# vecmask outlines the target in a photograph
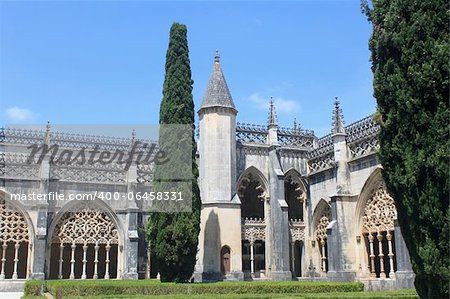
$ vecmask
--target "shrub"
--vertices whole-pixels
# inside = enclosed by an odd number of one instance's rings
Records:
[[[41,286],[43,282],[45,285],[45,280],[44,282],[41,280],[29,280],[25,282],[24,295],[29,296],[40,296],[41,294]]]
[[[297,282],[293,281],[283,282],[225,282],[194,284],[161,283],[158,281],[147,280],[137,281],[114,280],[106,281],[82,281],[78,280],[76,281],[47,281],[47,289],[57,298],[62,298],[66,296],[74,296],[81,295],[85,296],[112,295],[161,295],[190,294],[194,295],[209,294],[281,294],[304,293],[351,292],[363,291],[363,283],[344,283],[322,282]]]

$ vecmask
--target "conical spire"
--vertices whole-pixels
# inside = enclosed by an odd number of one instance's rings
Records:
[[[204,108],[213,107],[226,107],[231,108],[236,110],[234,103],[229,90],[224,76],[220,66],[220,56],[217,50],[214,59],[214,69],[207,86],[200,110]]]
[[[268,127],[275,126],[279,125],[278,124],[276,110],[274,104],[273,98],[271,97],[269,110],[268,119]]]
[[[339,97],[335,97],[334,106],[334,108],[332,120],[332,133],[335,134],[345,134],[344,122],[342,109],[340,107],[340,102],[338,98]]]

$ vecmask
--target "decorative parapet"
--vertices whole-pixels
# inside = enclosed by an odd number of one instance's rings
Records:
[[[92,149],[98,147],[98,149],[116,151],[114,150],[127,151],[132,144],[133,138],[126,138],[107,136],[59,132],[51,132],[50,134],[49,145],[58,145],[59,147],[73,149]],[[20,145],[43,144],[47,133],[43,130],[15,128],[8,128],[0,128],[0,142],[13,145]],[[158,142],[152,140],[136,139],[140,143],[137,147],[138,150],[143,148],[143,143],[151,144],[155,144]]]
[[[310,159],[308,162],[309,170],[310,168],[310,173],[320,172],[320,171],[334,167],[335,163],[334,158],[334,154],[335,153],[331,152],[319,157],[318,157],[314,159]]]
[[[85,148],[93,148],[97,147],[102,150],[110,150],[112,151],[117,150],[126,151],[129,147],[131,143],[131,138],[123,138],[107,136],[101,136],[82,134],[70,133],[56,132],[52,132],[50,142],[52,144],[56,144],[61,147],[66,148],[78,149]]]
[[[51,149],[55,144],[60,148],[72,150],[74,157],[81,157],[82,160],[86,159],[92,149],[103,151],[112,151],[128,152],[135,146],[134,153],[154,154],[159,150],[156,142],[150,140],[136,139],[134,132],[131,138],[126,138],[59,132],[51,132],[48,124],[47,131],[17,128],[0,128],[0,141],[6,146],[0,156],[0,173],[2,178],[7,179],[36,180],[40,179],[41,162],[45,160],[39,161],[40,154],[36,154],[31,164],[29,160],[30,154],[23,152],[17,152],[16,147],[34,145],[42,146],[45,142]],[[99,163],[67,163],[57,160],[50,164],[50,179],[54,180],[72,182],[125,184],[127,180],[127,171],[124,164],[114,163],[103,164]],[[143,164],[137,165],[137,182],[151,182],[153,175],[152,158]],[[83,151],[84,155],[78,155]]]
[[[366,117],[347,126],[346,127],[347,136],[346,139],[347,143],[351,143],[370,137],[378,135],[380,129],[380,125],[374,121],[374,115],[370,115]]]
[[[137,182],[140,183],[149,183],[153,181],[153,164],[138,164],[137,167]]]
[[[1,177],[7,179],[33,180],[38,180],[40,176],[40,165],[38,165],[36,160],[32,164],[27,163],[29,155],[24,153],[17,153],[5,152],[1,154],[1,159],[2,163],[1,172]]]
[[[308,155],[309,160],[308,165],[311,172],[316,172],[332,167],[334,164],[334,150],[332,136],[333,135],[329,134],[317,140],[318,147],[310,152]]]
[[[245,143],[250,143],[265,144],[266,142],[268,132],[266,126],[251,124],[241,123],[237,123],[236,128],[236,137],[238,142]]]
[[[381,127],[374,120],[372,115],[370,115],[345,127],[347,145],[350,151],[350,158],[353,159],[374,153],[379,150],[378,135]],[[309,159],[308,164],[310,172],[318,172],[334,166],[334,150],[332,134],[329,134],[317,140],[317,147],[308,154]]]
[[[246,240],[250,242],[251,243],[253,243],[258,240],[261,241],[265,241],[265,226],[266,228],[265,219],[263,218],[244,218],[246,219],[242,219],[241,225],[242,231],[242,240]]]
[[[314,139],[315,139],[314,132],[310,130],[305,130],[297,128],[291,128],[281,127],[277,129],[278,140],[280,145],[290,146],[297,147],[303,147],[312,148]],[[237,123],[236,130],[236,135],[237,141],[243,143],[247,143],[266,144],[267,140],[268,130],[266,126],[252,124],[242,123]]]
[[[39,130],[28,129],[16,128],[0,128],[0,142],[7,144],[19,144],[23,145],[38,144],[43,144],[45,136],[45,131]]]
[[[289,228],[290,232],[291,242],[300,241],[304,241],[305,239],[305,223],[302,221],[298,219],[291,219],[289,222]]]
[[[282,127],[278,129],[277,135],[278,133],[278,138],[280,145],[288,146],[301,147],[312,148],[315,137],[313,131],[308,130],[304,130],[296,128],[284,128]]]
[[[96,162],[94,165],[78,167],[74,165],[67,166],[63,165],[52,165],[50,169],[50,179],[54,180],[71,182],[96,183],[101,183],[126,184],[126,172],[123,165],[115,164],[111,164],[103,165]]]
[[[346,128],[347,135],[346,140],[349,147],[352,159],[376,152],[379,148],[378,137],[380,130],[380,125],[374,121],[373,115],[364,118],[363,119],[349,125]]]

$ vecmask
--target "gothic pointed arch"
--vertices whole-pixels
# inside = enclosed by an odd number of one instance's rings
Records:
[[[117,278],[120,272],[118,258],[120,249],[118,245],[122,244],[122,235],[118,223],[113,214],[101,200],[95,200],[87,204],[84,202],[79,203],[75,202],[66,204],[53,220],[49,236],[50,256],[50,278],[57,278],[62,279],[66,278],[73,279],[78,278],[85,279],[90,278],[95,279],[102,278],[106,279]]]
[[[269,199],[269,185],[267,180],[263,174],[256,167],[251,166],[243,172],[238,181],[237,187],[237,191],[238,195],[241,200],[241,212],[243,218],[255,219],[264,218],[264,202]]]
[[[329,203],[324,199],[322,199],[324,198],[320,199],[315,208],[313,214],[312,222],[315,230],[321,219],[324,215],[325,216],[330,219],[329,220],[331,223],[331,207]]]
[[[28,215],[20,202],[12,200],[10,194],[3,190],[0,190],[0,276],[0,280],[7,279],[21,279],[28,278],[31,273],[31,254],[34,234],[33,229],[33,225]]]
[[[307,200],[307,188],[305,183],[301,177],[300,173],[296,170],[292,168],[285,173],[285,200],[288,205],[288,216],[289,220],[298,221],[304,221],[304,216],[305,208]]]
[[[120,220],[108,204],[106,204],[103,200],[95,199],[91,201],[81,201],[83,202],[75,201],[71,201],[63,205],[51,222],[48,230],[47,239],[48,243],[51,243],[54,235],[56,227],[61,220],[67,212],[73,212],[78,210],[84,207],[89,209],[101,211],[107,215],[111,221],[118,232],[118,243],[123,245],[124,241],[124,233],[125,231]]]
[[[318,244],[318,248],[320,255],[321,263],[321,272],[328,272],[328,258],[327,228],[331,220],[331,206],[323,199],[321,199],[316,206],[313,217],[314,232],[313,235],[314,241]]]
[[[388,192],[384,181],[381,175],[382,168],[377,168],[368,179],[365,184],[358,199],[355,218],[357,237],[361,246],[362,255],[361,262],[365,264],[367,270],[368,269],[370,278],[395,278],[395,274],[396,268],[394,232],[395,228],[395,222],[397,218],[397,213],[394,200]]]
[[[241,203],[242,229],[242,268],[245,274],[254,277],[260,277],[262,271],[264,271],[266,262],[265,247],[266,235],[265,208],[266,202],[270,199],[269,194],[269,185],[268,181],[262,173],[255,167],[251,166],[245,170],[238,180],[237,190]]]
[[[268,192],[269,188],[269,182],[267,178],[265,176],[259,169],[254,166],[250,166],[242,172],[237,182],[238,190],[238,194],[239,192],[239,187],[243,185],[248,178],[249,176],[253,177],[258,181],[265,192]]]

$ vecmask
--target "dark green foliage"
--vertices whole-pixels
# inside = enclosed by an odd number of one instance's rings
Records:
[[[161,128],[159,143],[161,150],[172,149],[170,159],[175,159],[174,155],[180,154],[187,145],[192,149],[192,153],[188,153],[189,167],[181,165],[177,168],[169,164],[156,166],[154,177],[154,191],[167,191],[167,184],[158,180],[173,179],[178,175],[187,170],[191,184],[187,193],[192,199],[192,213],[152,213],[149,222],[147,235],[151,246],[152,257],[161,276],[161,281],[187,282],[191,277],[195,266],[200,226],[200,210],[201,206],[199,190],[197,183],[198,175],[198,168],[195,160],[196,146],[194,139],[194,106],[192,92],[193,81],[191,75],[187,37],[187,30],[185,25],[174,23],[171,28],[169,45],[166,56],[165,77],[162,100],[160,110],[160,122],[161,126],[176,124],[188,125],[190,129],[189,134],[181,133],[177,130]],[[186,188],[186,184],[180,184],[181,189]],[[166,209],[172,207],[166,201]],[[180,152],[174,152],[173,149],[180,149]]]
[[[46,282],[48,291],[56,298],[63,298],[82,295],[86,297],[105,295],[121,295],[125,297],[130,297],[133,295],[160,295],[199,295],[204,294],[210,298],[216,298],[218,294],[290,294],[313,293],[363,292],[363,283],[357,283],[315,282],[306,282],[290,281],[278,282],[272,281],[256,282],[228,282],[206,283],[183,284],[171,283],[161,283],[155,280],[79,280],[75,281],[65,280],[50,280]]]
[[[449,173],[450,126],[449,97],[449,65],[450,51],[448,26],[450,21],[449,4],[447,0],[390,0],[386,1],[372,1],[371,6],[363,2],[363,9],[373,25],[373,33],[369,43],[374,77],[374,96],[377,100],[381,126],[379,157],[384,168],[383,175],[389,191],[395,199],[400,227],[408,248],[416,277],[415,284],[418,294],[423,298],[448,298],[450,274],[449,229],[450,222],[449,193],[450,178]]]

